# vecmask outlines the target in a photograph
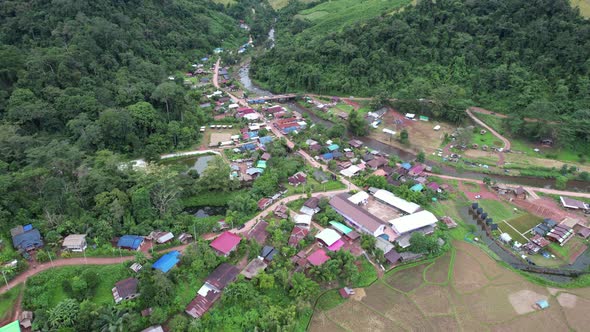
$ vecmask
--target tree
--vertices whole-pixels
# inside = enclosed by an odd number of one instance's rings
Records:
[[[486,176],[486,177],[483,178],[483,182],[484,184],[489,186],[490,184],[491,186],[491,178]]]
[[[422,151],[421,151],[417,154],[416,161],[419,162],[423,163],[425,160],[425,153]]]
[[[128,326],[130,315],[125,309],[109,306],[101,308],[99,316],[97,322],[98,327],[101,332],[122,332],[127,330],[129,326]]]
[[[409,134],[407,130],[405,129],[403,129],[400,133],[400,142],[403,144],[408,144],[409,142]]]
[[[368,124],[366,120],[360,116],[356,110],[352,110],[349,114],[348,121],[348,127],[351,132],[356,136],[363,136],[367,135],[368,131]]]
[[[290,291],[290,296],[307,300],[314,298],[319,291],[319,286],[316,282],[306,277],[303,273],[297,272],[292,275],[291,281],[292,287]]]
[[[60,302],[54,307],[48,310],[49,318],[48,322],[51,327],[55,329],[65,327],[71,327],[75,326],[79,312],[80,308],[79,304],[76,300],[72,299],[65,299]]]
[[[410,238],[410,244],[411,248],[410,249],[414,252],[418,253],[435,254],[440,251],[440,247],[437,242],[437,238],[434,236],[426,236],[419,232],[413,232]]]
[[[170,115],[173,111],[179,110],[180,120],[183,121],[182,103],[184,100],[184,90],[175,83],[173,82],[165,82],[158,85],[152,93],[151,97],[154,100],[164,103],[168,122],[172,119]]]
[[[566,189],[568,180],[569,179],[565,176],[560,175],[555,178],[555,185],[557,189],[562,189],[560,190]]]

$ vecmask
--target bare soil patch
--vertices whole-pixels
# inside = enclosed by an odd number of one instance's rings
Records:
[[[430,324],[434,327],[433,331],[445,331],[443,332],[452,331],[458,331],[459,329],[459,325],[457,321],[454,316],[437,316],[433,317],[429,317]]]
[[[403,292],[409,292],[419,287],[423,282],[422,275],[428,264],[422,264],[416,266],[399,271],[397,271],[387,277],[387,283],[391,286]]]
[[[513,318],[518,317],[509,300],[509,296],[510,294],[522,289],[522,285],[513,285],[490,286],[471,294],[461,296],[460,302],[464,305],[472,316],[477,320],[483,323],[489,324],[498,323]]]
[[[448,282],[448,277],[451,258],[451,253],[447,252],[446,254],[439,258],[432,264],[427,267],[425,274],[425,279],[429,282],[435,283],[444,284]]]
[[[542,300],[548,300],[547,296],[535,292],[527,289],[525,289],[513,293],[508,296],[508,298],[515,311],[520,315],[535,311],[534,306],[537,301]]]
[[[569,324],[573,329],[577,331],[581,331],[588,330],[590,325],[590,316],[588,310],[590,307],[590,300],[589,300],[565,293],[561,293],[557,299],[559,303],[563,308],[564,314]]]
[[[454,282],[455,289],[460,293],[468,293],[479,289],[487,285],[489,281],[478,261],[462,250],[457,250],[456,254],[455,263],[453,268]]]
[[[426,315],[443,315],[452,313],[451,309],[452,307],[450,300],[449,292],[446,287],[435,285],[427,285],[418,289],[409,295],[410,298],[416,302],[416,303]]]
[[[565,308],[575,308],[576,306],[577,301],[578,297],[575,295],[567,293],[562,293],[557,296],[557,300],[560,305]],[[586,307],[589,308],[590,308],[590,307]]]
[[[347,331],[342,328],[332,321],[322,312],[315,312],[312,318],[310,326],[309,331],[314,332],[336,332]]]
[[[528,315],[519,316],[517,319],[505,322],[491,327],[491,331],[504,331],[508,332],[521,331],[568,331],[569,329],[566,324],[566,320],[559,307],[556,305],[545,310],[532,313]]]
[[[230,129],[212,129],[206,128],[208,129],[206,130],[210,132],[209,142],[209,146],[218,146],[220,142],[229,141],[231,140],[231,136],[236,134],[238,130]]]
[[[345,328],[352,331],[390,331],[399,327],[393,324],[394,322],[377,314],[359,302],[355,301],[349,301],[344,304],[331,310],[325,314],[333,320],[339,322],[340,325]]]
[[[362,302],[376,311],[383,313],[384,316],[402,325],[405,329],[417,331],[427,331],[433,328],[427,321],[417,306],[407,296],[402,293],[392,290],[382,282],[376,282],[370,287],[365,289],[367,295]]]
[[[352,299],[358,301],[362,301],[363,297],[364,299],[366,295],[365,289],[363,288],[354,288],[355,294],[350,297]]]

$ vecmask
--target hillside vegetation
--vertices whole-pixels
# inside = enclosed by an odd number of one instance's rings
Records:
[[[590,23],[583,19],[565,0],[456,1],[444,0],[440,1],[421,1],[396,14],[377,17],[364,23],[347,26],[341,32],[316,34],[313,38],[305,32],[314,26],[310,21],[300,21],[297,15],[283,19],[283,31],[276,47],[254,63],[252,73],[256,79],[276,91],[308,91],[326,94],[357,95],[375,95],[384,91],[390,96],[409,99],[426,98],[432,102],[412,107],[431,109],[433,114],[459,122],[462,117],[446,113],[464,109],[469,105],[479,105],[521,117],[526,116],[568,122],[568,126],[556,126],[541,122],[529,126],[519,121],[513,131],[525,133],[530,137],[555,136],[563,145],[590,141],[590,115],[588,109],[590,94],[589,62],[590,46]]]

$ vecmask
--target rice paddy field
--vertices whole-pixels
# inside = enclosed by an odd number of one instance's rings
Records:
[[[451,251],[433,261],[424,262],[392,270],[363,291],[363,296],[349,299],[341,305],[324,310],[316,309],[310,327],[310,331],[390,331],[397,330],[424,331],[563,331],[582,331],[587,329],[590,319],[586,312],[590,305],[590,288],[568,289],[556,289],[533,284],[522,276],[499,265],[480,249],[464,241],[455,241]],[[544,310],[537,309],[534,304],[540,300],[548,300],[550,307]]]

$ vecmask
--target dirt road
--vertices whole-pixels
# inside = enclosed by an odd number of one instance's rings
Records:
[[[509,140],[497,132],[492,128],[482,121],[475,116],[473,114],[471,110],[472,109],[467,109],[466,112],[470,118],[480,125],[485,128],[489,131],[495,136],[503,142],[504,146],[504,150],[509,150],[511,149],[511,145]]]

